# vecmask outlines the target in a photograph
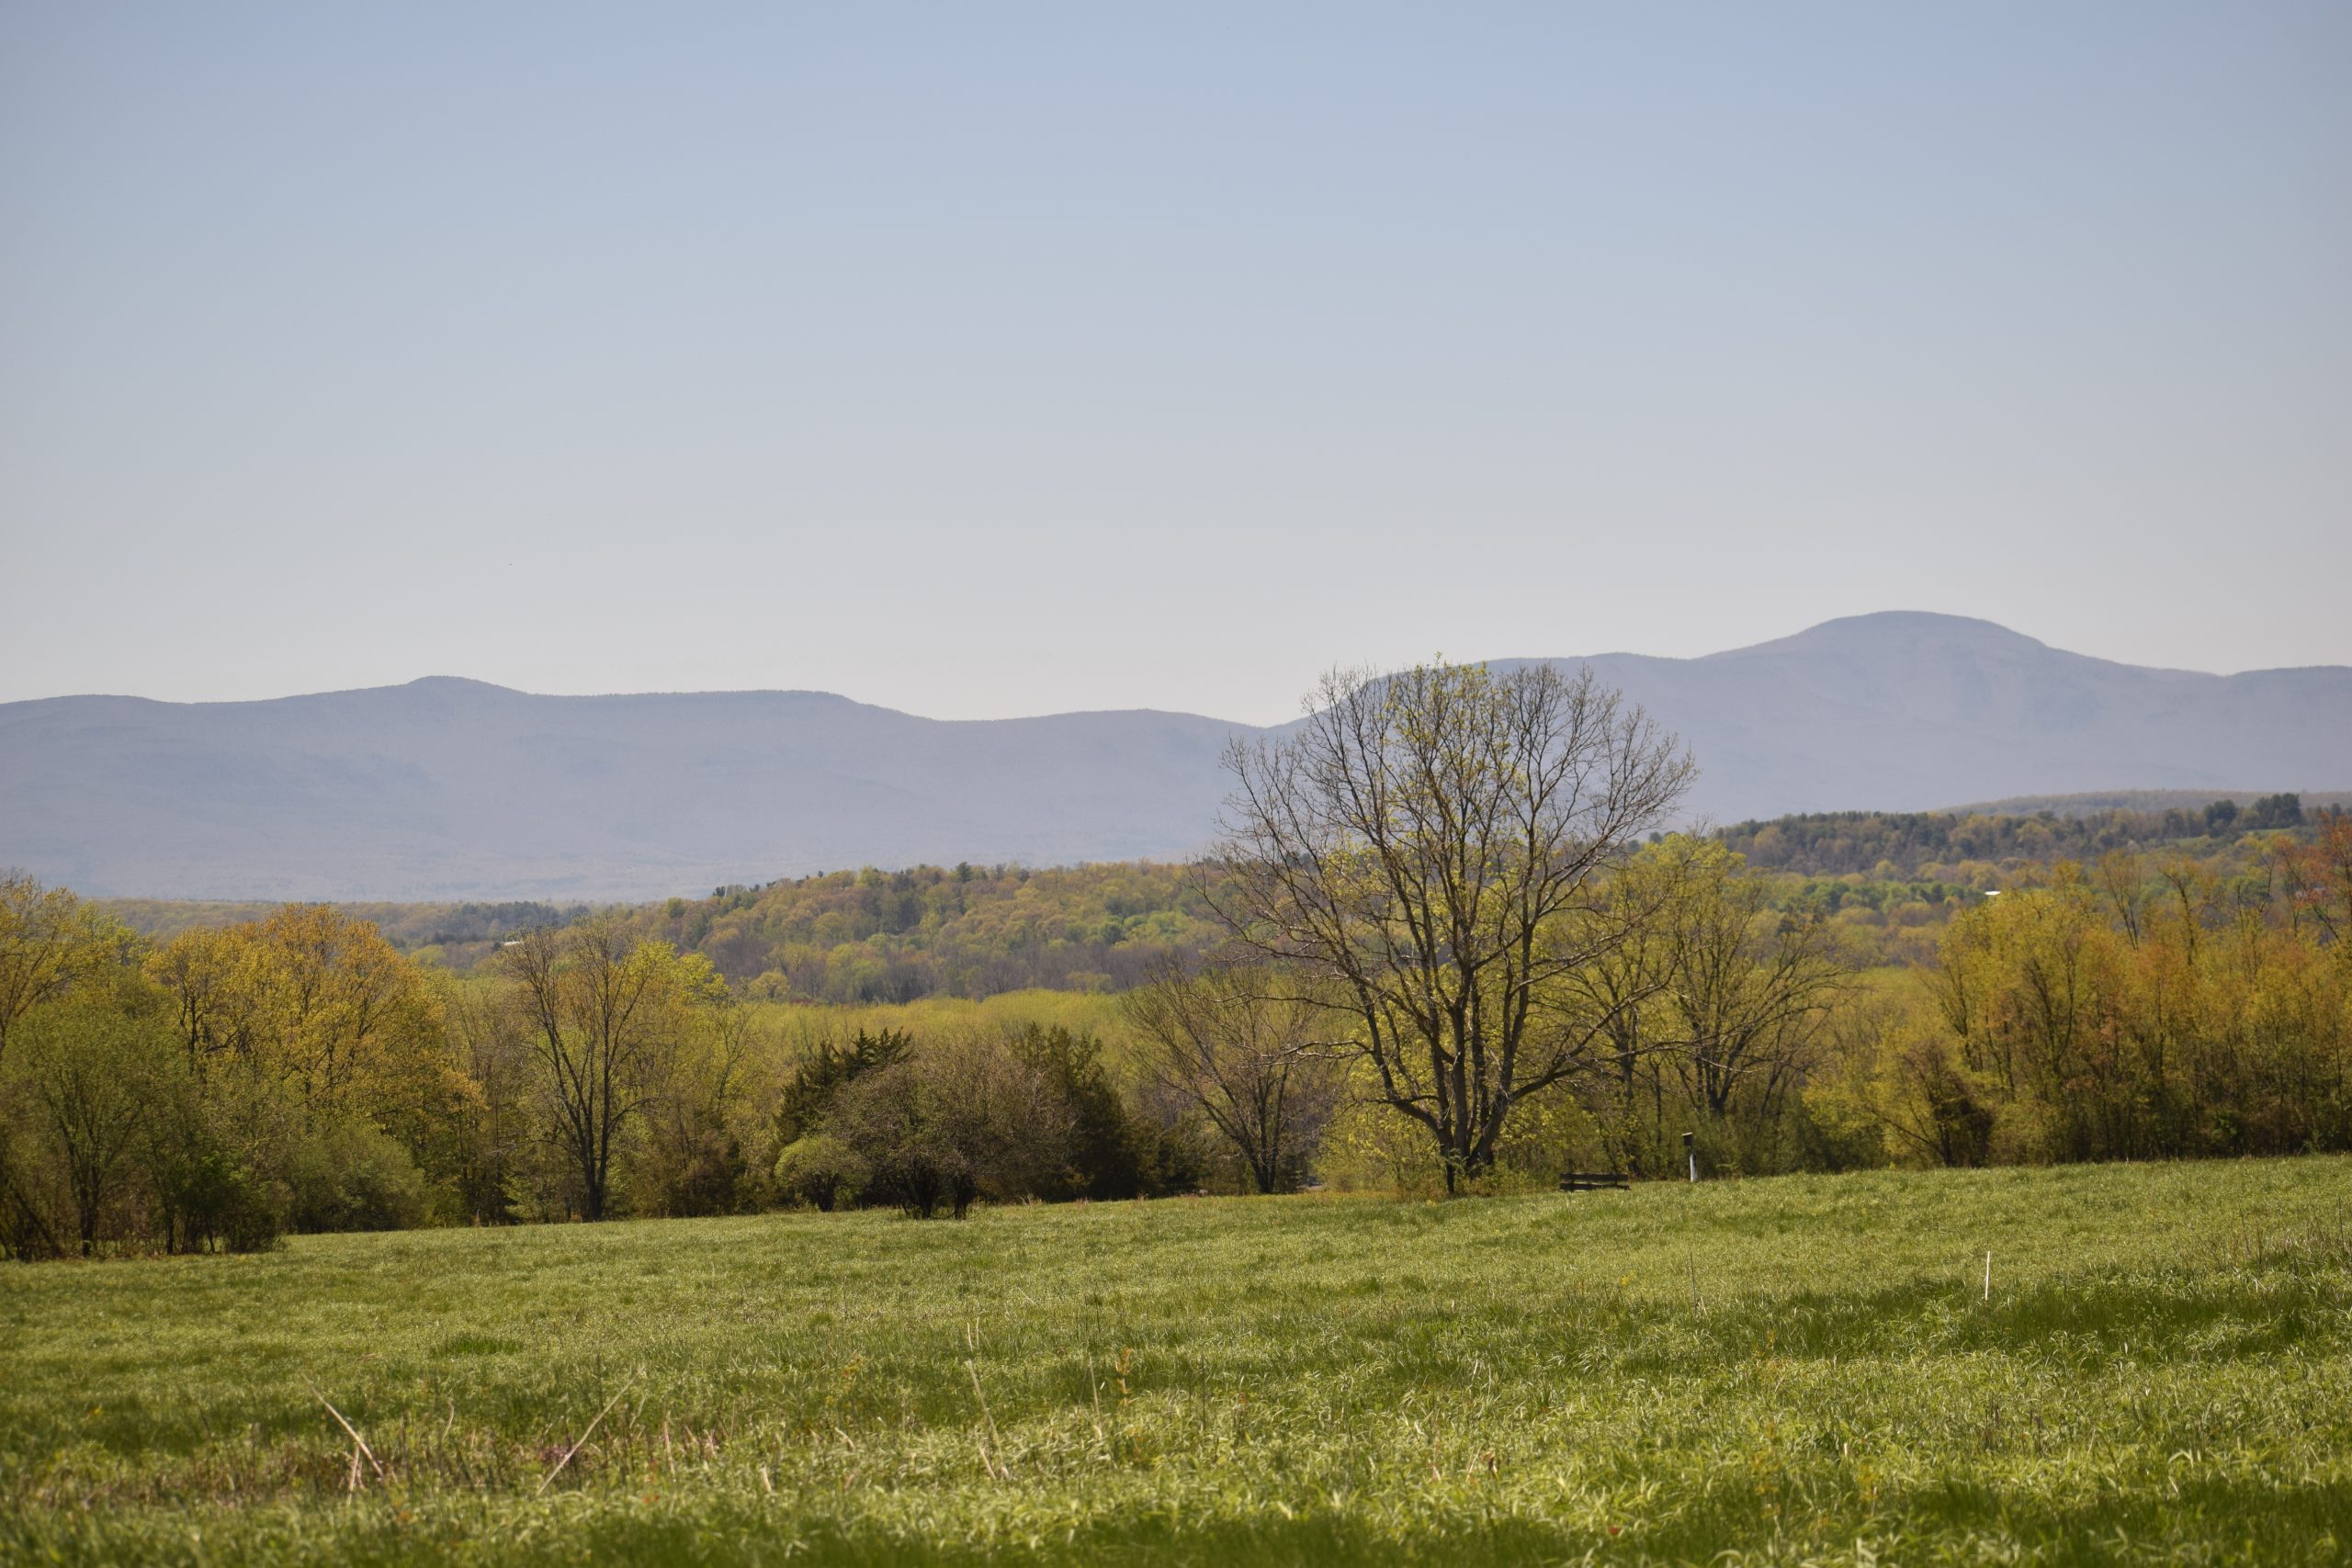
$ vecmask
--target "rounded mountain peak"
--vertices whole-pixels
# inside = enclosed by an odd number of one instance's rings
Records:
[[[1988,620],[1927,611],[1884,611],[1830,619],[1788,637],[1712,656],[1717,658],[1735,658],[1761,653],[1822,652],[1861,657],[1930,645],[1987,652],[2024,653],[2047,650],[2047,644]]]

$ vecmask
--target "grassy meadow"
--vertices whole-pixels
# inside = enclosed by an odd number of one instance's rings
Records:
[[[2337,1562],[2352,1552],[2352,1159],[1814,1177],[1437,1203],[1306,1197],[1001,1209],[926,1225],[873,1213],[296,1238],[279,1253],[0,1269],[0,1560],[46,1562]]]

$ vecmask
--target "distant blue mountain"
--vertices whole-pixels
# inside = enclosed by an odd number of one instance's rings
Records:
[[[962,861],[1042,863],[1185,855],[1208,840],[1227,783],[1218,760],[1227,739],[1253,727],[1143,709],[998,721],[934,721],[812,692],[542,697],[456,678],[429,678],[401,686],[244,703],[181,705],[108,695],[0,704],[0,862],[92,895],[283,898],[644,897],[822,869]],[[1682,736],[1702,769],[1689,808],[1721,821],[1806,809],[1922,809],[1962,801],[2125,788],[2316,791],[2352,784],[2352,668],[2323,667],[2222,676],[2132,667],[2066,653],[1981,620],[1896,612],[1837,620],[1778,641],[1686,660],[1613,653],[1580,660]]]

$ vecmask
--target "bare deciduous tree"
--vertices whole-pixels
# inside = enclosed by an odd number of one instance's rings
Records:
[[[530,1112],[537,1065],[533,1053],[534,1023],[516,996],[446,985],[443,1001],[451,1061],[472,1091],[451,1103],[446,1134],[454,1185],[470,1217],[478,1224],[503,1223],[515,1217],[512,1206],[533,1137]]]
[[[1563,979],[1628,937],[1628,910],[1604,897],[1609,868],[1679,799],[1694,771],[1676,741],[1585,671],[1571,677],[1544,663],[1508,671],[1436,664],[1385,677],[1338,672],[1325,680],[1295,729],[1228,750],[1238,786],[1227,804],[1227,838],[1204,885],[1219,915],[1240,942],[1333,987],[1378,1098],[1424,1126],[1436,1143],[1449,1179],[1487,1170],[1515,1106],[1590,1067],[1603,1023]]]
[[[1342,1075],[1327,1051],[1319,1050],[1327,1010],[1299,993],[1298,983],[1261,967],[1214,961],[1191,973],[1175,958],[1158,963],[1146,984],[1123,994],[1122,1008],[1142,1042],[1146,1068],[1160,1085],[1201,1111],[1236,1148],[1258,1192],[1289,1191],[1295,1187],[1340,1093]]]
[[[616,920],[605,917],[560,930],[542,928],[502,951],[501,961],[531,1020],[534,1049],[543,1071],[555,1137],[578,1178],[582,1217],[595,1222],[607,1213],[616,1154],[625,1127],[642,1111],[690,1022],[686,1014],[709,970],[699,959],[682,960],[663,942],[639,942]]]
[[[1614,1157],[1634,1170],[1655,1168],[1672,1147],[1668,1114],[1696,1116],[1752,1146],[1815,1063],[1827,1015],[1845,994],[1849,972],[1831,928],[1816,908],[1773,909],[1771,882],[1747,873],[1741,857],[1710,840],[1677,833],[1641,852],[1611,882],[1611,896],[1626,905],[1630,938],[1570,977],[1610,1041],[1611,1082],[1593,1100]]]
[[[1679,1034],[1678,1056],[1691,1100],[1720,1120],[1728,1114],[1735,1094],[1752,1090],[1766,1113],[1802,1079],[1828,1012],[1844,990],[1848,971],[1829,926],[1815,910],[1773,911],[1766,882],[1742,874],[1736,857],[1717,845],[1679,840],[1679,893],[1668,907],[1664,933],[1670,996]]]

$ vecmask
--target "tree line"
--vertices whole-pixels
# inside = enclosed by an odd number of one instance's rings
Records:
[[[98,907],[17,876],[0,884],[0,1244],[15,1256],[258,1247],[290,1231],[885,1205],[921,1219],[994,1201],[1128,1199],[1204,1189],[1281,1193],[1315,1181],[1468,1190],[1548,1181],[1564,1165],[1679,1174],[1686,1133],[1716,1174],[1856,1166],[2276,1153],[2352,1145],[2352,821],[2332,813],[2213,860],[2125,851],[2021,873],[1998,893],[1952,897],[1918,962],[1894,968],[1865,936],[1886,910],[1839,907],[1813,883],[1758,870],[1727,840],[1663,831],[1694,769],[1673,738],[1586,674],[1442,665],[1331,677],[1304,726],[1234,748],[1223,840],[1192,867],[859,874],[528,925],[462,976],[395,947],[372,922],[319,905],[143,940]],[[763,957],[780,929],[822,940],[865,922],[937,933],[960,919],[1046,930],[1068,900],[1052,877],[1088,886],[1106,927],[1165,922],[1123,974],[1080,983],[1112,995],[1094,1026],[798,1029],[797,988],[711,956],[733,928]]]
[[[795,1049],[708,963],[607,917],[537,929],[503,945],[489,974],[460,983],[399,954],[372,925],[324,906],[289,906],[259,921],[191,930],[155,946],[67,892],[14,876],[0,882],[0,1247],[21,1258],[124,1250],[197,1251],[266,1248],[284,1233],[752,1211],[794,1202],[889,1202],[919,1214],[965,1212],[975,1199],[1125,1198],[1197,1189],[1216,1156],[1181,1109],[1162,1114],[1114,1084],[1094,1035],[1038,1027],[919,1041],[899,1032]]]
[[[1935,964],[1849,1024],[1860,1043],[1823,1083],[1818,1103],[1852,1123],[1885,1134],[1898,1152],[1942,1165],[2267,1155],[2352,1148],[2352,817],[2326,816],[2312,841],[2275,844],[2263,882],[2217,878],[2192,861],[2114,852],[2087,867],[2073,862],[1966,912],[1946,932]]]
[[[1819,876],[1868,875],[1882,880],[1942,881],[1984,886],[1991,874],[2067,860],[2088,861],[2117,852],[2196,853],[2233,846],[2247,836],[2304,828],[2342,807],[2325,805],[2307,811],[2300,795],[2286,792],[2256,798],[2245,807],[2226,797],[2196,808],[2114,807],[2064,815],[2047,810],[2030,814],[1846,812],[1792,815],[1769,820],[1749,820],[1718,830],[1716,837],[1759,869],[1795,872]]]

